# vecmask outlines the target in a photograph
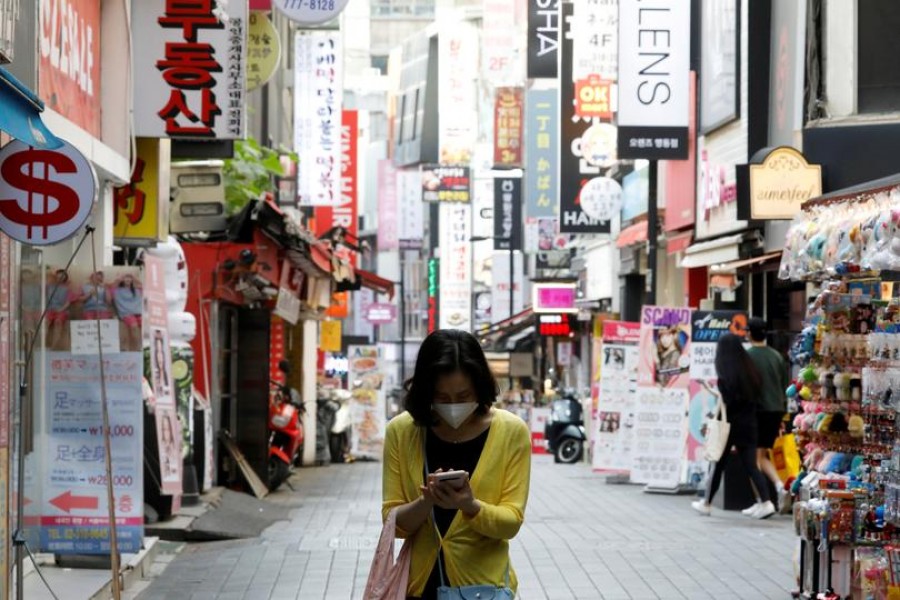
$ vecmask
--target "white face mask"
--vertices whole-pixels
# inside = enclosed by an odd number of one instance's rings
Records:
[[[458,429],[474,412],[478,406],[478,402],[466,402],[464,403],[454,403],[450,404],[444,403],[436,403],[432,405],[434,409],[444,422],[453,428]]]

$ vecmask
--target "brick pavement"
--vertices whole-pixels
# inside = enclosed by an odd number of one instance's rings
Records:
[[[546,457],[536,457],[525,525],[512,545],[513,563],[520,577],[520,600],[689,598],[788,599],[793,580],[791,558],[795,543],[788,516],[757,523],[737,514],[717,512],[709,519],[691,513],[690,498],[645,494],[636,486],[609,485],[586,466],[555,465]],[[297,492],[280,491],[269,498],[294,507],[291,521],[275,524],[258,539],[190,545],[172,561],[162,574],[139,596],[139,600],[262,600],[348,600],[361,598],[369,565],[380,530],[380,464],[358,463],[302,470],[292,479]]]

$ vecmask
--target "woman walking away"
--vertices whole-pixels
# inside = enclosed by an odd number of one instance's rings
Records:
[[[765,519],[775,514],[776,510],[769,497],[767,481],[757,466],[756,453],[758,437],[755,399],[760,385],[760,377],[752,360],[743,346],[741,338],[733,334],[727,334],[718,340],[715,363],[719,390],[726,407],[730,430],[724,454],[715,464],[707,489],[705,499],[693,502],[692,507],[701,514],[710,515],[711,503],[720,485],[722,476],[730,458],[730,448],[735,447],[738,458],[749,476],[759,495],[758,507],[748,515],[758,519]]]
[[[531,444],[528,426],[514,414],[492,407],[499,390],[478,341],[469,333],[456,330],[438,330],[427,337],[420,348],[412,379],[405,384],[405,411],[387,424],[383,468],[383,519],[396,508],[396,536],[413,539],[407,593],[409,598],[436,599],[438,587],[478,585],[517,589],[516,576],[510,565],[509,540],[517,534],[523,522],[530,477]],[[463,471],[456,478],[444,479],[441,475],[451,471]]]

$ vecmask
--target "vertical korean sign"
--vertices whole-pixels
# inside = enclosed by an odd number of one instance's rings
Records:
[[[173,0],[144,0],[133,4],[133,22],[141,25],[134,28],[134,47],[141,50],[134,53],[134,113],[135,135],[139,137],[213,139],[238,139],[244,136],[246,35],[247,2],[229,2],[221,7],[224,12],[220,14],[216,3],[211,1],[177,2]]]
[[[339,205],[341,196],[341,146],[343,87],[341,39],[341,32],[324,30],[308,31],[296,32],[295,42],[294,85],[294,148],[305,158],[299,164],[297,195],[300,206]]]
[[[471,238],[471,208],[469,204],[451,203],[440,203],[439,212],[440,254],[439,324],[440,328],[471,330],[472,307]]]
[[[128,184],[114,189],[115,210],[114,215],[114,238],[116,243],[126,245],[143,245],[150,241],[164,241],[168,234],[169,179],[168,174],[169,153],[170,143],[150,138],[141,138],[136,141],[137,154],[131,179]],[[161,190],[165,190],[164,202],[160,202]]]
[[[495,93],[494,116],[494,166],[521,166],[523,157],[523,131],[524,123],[523,116],[524,106],[523,89],[518,87],[502,87],[497,89]]]
[[[317,237],[321,237],[334,228],[342,228],[350,242],[355,244],[358,233],[358,192],[357,169],[358,133],[358,111],[342,111],[340,131],[340,193],[338,201],[330,205],[315,206],[314,211]],[[347,261],[354,267],[357,263],[357,254],[344,245],[338,245],[333,251],[338,257]],[[338,318],[348,317],[349,292],[341,292],[345,300],[339,304],[340,309],[332,308],[326,313],[330,316]]]
[[[522,250],[522,217],[521,212],[522,200],[521,196],[522,186],[521,178],[515,177],[496,177],[494,181],[494,205],[493,209],[494,219],[494,250]]]
[[[593,438],[593,468],[596,472],[630,473],[636,442],[635,438],[637,387],[637,375],[639,354],[640,324],[636,323],[608,320],[603,322],[602,342],[598,359],[600,374],[599,396]]]
[[[618,154],[621,159],[686,159],[688,155],[688,137],[690,94],[690,67],[691,3],[681,0],[619,0],[619,44],[618,61],[619,69]]]
[[[156,437],[158,445],[161,493],[168,495],[180,495],[182,491],[182,444],[181,427],[178,421],[177,406],[172,373],[171,349],[168,328],[168,305],[166,299],[166,283],[165,262],[157,256],[145,255],[145,291],[147,314],[147,326],[150,341],[149,356],[149,377],[155,400]]]
[[[390,159],[378,160],[377,182],[378,188],[378,250],[383,251],[397,250],[399,246],[398,173]]]
[[[94,0],[41,0],[39,4],[39,48],[40,52],[38,89],[47,106],[99,139],[101,134],[101,81],[100,72],[101,2]],[[27,13],[23,13],[22,18],[28,18]]]
[[[531,89],[526,92],[525,105],[526,126],[525,131],[525,215],[529,220],[544,217],[554,217],[558,215],[558,157],[559,131],[558,122],[559,106],[558,89]]]
[[[40,550],[61,554],[108,554],[110,529],[101,405],[101,385],[100,362],[97,350],[96,319],[118,325],[108,328],[114,338],[108,340],[105,331],[102,336],[104,345],[114,350],[103,354],[106,391],[109,404],[112,474],[119,552],[132,553],[140,551],[143,534],[143,416],[141,330],[143,290],[139,271],[131,268],[107,268],[101,273],[71,272],[68,279],[57,278],[48,285],[48,313],[54,315],[47,332],[45,429],[42,480]],[[77,334],[90,331],[92,325],[95,333],[78,338]]]
[[[15,517],[10,505],[10,488],[12,480],[10,476],[10,403],[12,395],[12,383],[15,371],[11,359],[11,342],[12,328],[11,307],[17,305],[13,296],[13,280],[12,241],[7,235],[0,233],[0,536],[7,540],[11,538],[10,526]],[[10,560],[11,544],[4,543],[0,549],[0,596],[7,599],[9,587]],[[25,268],[22,272],[22,306],[23,318],[30,311],[30,319],[35,319],[36,310],[29,310],[31,303],[26,301],[27,290],[37,290],[37,275],[32,270],[30,274],[32,283],[28,283]],[[29,296],[33,299],[36,295],[32,292]],[[39,300],[34,306],[39,309]]]
[[[477,30],[468,22],[460,21],[443,28],[438,36],[438,47],[439,73],[441,80],[441,92],[438,99],[440,163],[450,165],[469,165],[477,141],[478,129],[477,94],[475,79],[478,70],[478,51],[479,43]]]
[[[418,169],[414,170],[397,170],[398,234],[398,243],[401,250],[412,250],[422,248],[424,241],[424,211],[422,181],[422,176]]]
[[[516,0],[483,0],[483,18],[481,51],[482,57],[482,71],[487,81],[497,83],[520,80],[523,73],[518,51],[517,29],[515,20],[516,14]]]

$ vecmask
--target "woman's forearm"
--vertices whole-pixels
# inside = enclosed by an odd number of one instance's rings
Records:
[[[411,534],[415,533],[427,519],[431,513],[432,507],[431,503],[426,500],[424,496],[420,496],[418,499],[397,508],[397,517],[396,522],[398,529]]]

